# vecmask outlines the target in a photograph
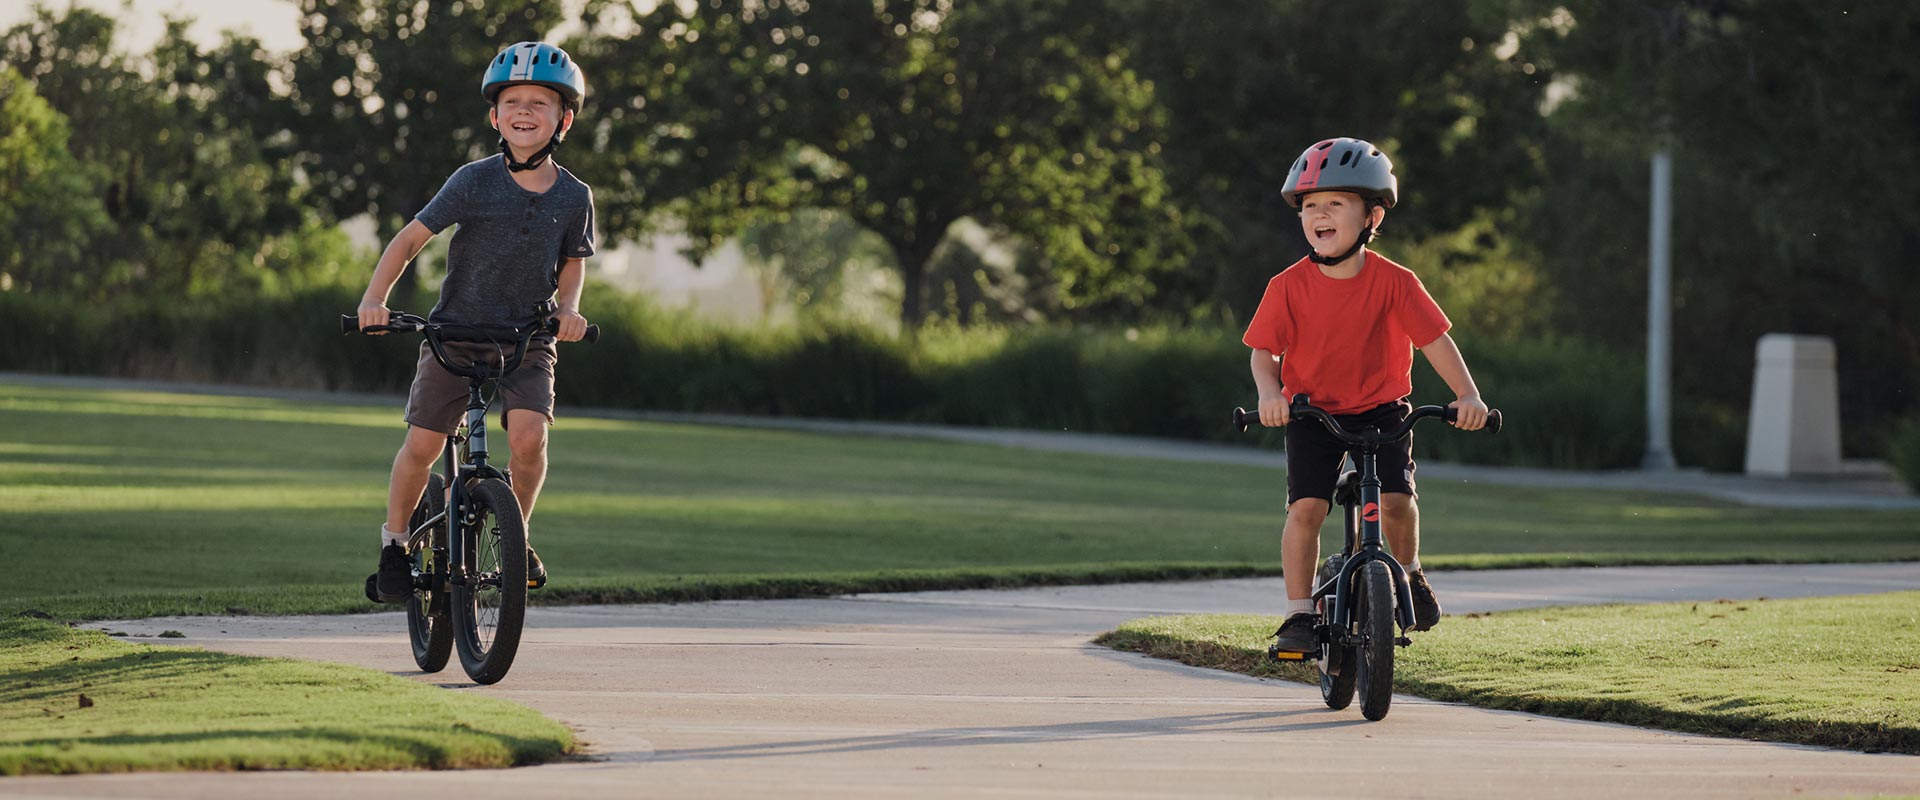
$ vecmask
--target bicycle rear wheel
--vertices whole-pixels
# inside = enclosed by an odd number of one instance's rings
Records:
[[[1395,651],[1394,584],[1387,565],[1373,560],[1364,567],[1357,604],[1355,609],[1357,621],[1363,630],[1365,640],[1360,644],[1357,675],[1363,716],[1370,720],[1380,720],[1387,715],[1391,701]]]
[[[422,672],[433,673],[442,670],[448,661],[453,644],[452,625],[444,581],[448,551],[447,526],[444,518],[427,531],[420,530],[428,521],[443,514],[445,507],[445,480],[438,474],[431,474],[428,484],[409,522],[412,539],[410,543],[414,561],[415,587],[406,600],[407,621],[414,659]]]
[[[503,679],[515,658],[522,631],[527,591],[525,531],[518,504],[508,484],[495,478],[475,481],[468,492],[473,522],[461,525],[467,570],[464,580],[454,585],[452,611],[456,644],[464,669],[472,680],[489,685]]]

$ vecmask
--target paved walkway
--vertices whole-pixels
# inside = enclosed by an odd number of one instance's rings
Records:
[[[415,793],[468,797],[861,798],[1299,797],[1304,796],[1514,798],[1743,798],[1920,794],[1920,758],[1696,737],[1397,697],[1387,719],[1368,724],[1355,709],[1328,711],[1313,687],[1199,669],[1092,646],[1089,638],[1125,620],[1149,614],[1213,611],[1270,612],[1281,584],[1262,580],[858,596],[818,600],[535,609],[514,673],[496,687],[472,687],[455,671],[417,679],[525,704],[576,727],[598,761],[494,772],[158,774],[0,779],[0,795],[21,797],[308,798],[400,796]],[[1444,601],[1454,613],[1554,603],[1807,596],[1920,588],[1920,564],[1693,567],[1434,573]],[[189,638],[164,641],[251,654],[340,661],[414,676],[401,616],[389,615],[157,619],[103,624],[141,636],[177,629]]]

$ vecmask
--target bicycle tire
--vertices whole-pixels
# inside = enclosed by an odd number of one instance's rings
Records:
[[[1364,639],[1359,648],[1357,676],[1363,717],[1377,722],[1388,714],[1392,698],[1395,649],[1394,582],[1386,564],[1374,561],[1365,565],[1356,610],[1357,619],[1364,631]]]
[[[521,636],[526,600],[526,536],[517,500],[506,482],[491,478],[473,481],[468,492],[472,523],[461,525],[468,562],[465,579],[453,587],[453,615],[456,647],[467,675],[478,684],[493,684],[505,677],[514,660]]]
[[[412,542],[415,576],[426,576],[426,588],[417,583],[405,602],[410,640],[414,659],[420,671],[434,673],[443,670],[449,659],[453,645],[453,629],[445,583],[445,562],[448,552],[447,527],[444,519],[419,541]],[[439,474],[433,473],[410,519],[408,529],[419,540],[421,526],[445,509],[445,481]]]
[[[1351,704],[1355,691],[1357,669],[1355,665],[1359,658],[1358,648],[1326,642],[1321,645],[1321,657],[1316,665],[1323,700],[1331,710],[1343,710]],[[1331,578],[1330,570],[1338,571],[1340,556],[1330,557],[1322,567],[1319,580],[1324,581]],[[1332,604],[1334,595],[1329,594],[1321,602],[1323,606]],[[1330,638],[1340,636],[1343,631],[1332,631]]]

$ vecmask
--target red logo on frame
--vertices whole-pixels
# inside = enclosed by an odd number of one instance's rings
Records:
[[[1368,503],[1363,507],[1362,516],[1365,521],[1372,522],[1379,522],[1380,510],[1378,503]]]

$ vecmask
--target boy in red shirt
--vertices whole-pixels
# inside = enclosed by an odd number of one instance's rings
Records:
[[[1457,428],[1482,429],[1489,413],[1458,349],[1449,335],[1450,322],[1411,271],[1365,248],[1398,196],[1390,159],[1366,141],[1344,138],[1322,141],[1307,149],[1290,170],[1282,195],[1296,209],[1312,253],[1272,278],[1242,341],[1253,349],[1250,368],[1258,390],[1260,423],[1267,426],[1288,426],[1291,396],[1304,393],[1348,428],[1397,426],[1410,412],[1412,349],[1419,348],[1457,396]],[[1297,425],[1286,427],[1288,509],[1282,544],[1282,561],[1289,606],[1274,649],[1292,652],[1316,651],[1312,589],[1321,526],[1329,510],[1345,447],[1320,425]],[[1382,532],[1390,550],[1408,568],[1416,630],[1430,630],[1442,612],[1418,560],[1418,525],[1411,436],[1377,453],[1382,492]]]

